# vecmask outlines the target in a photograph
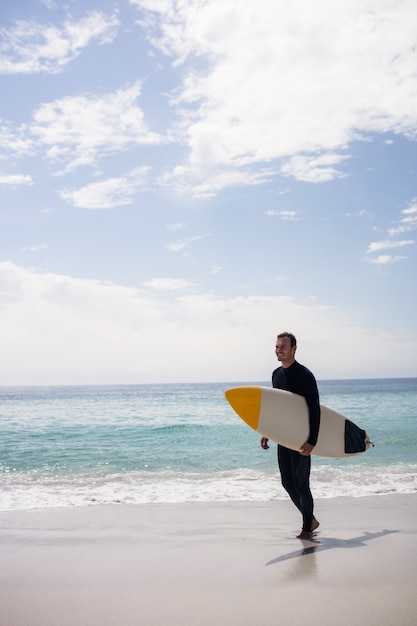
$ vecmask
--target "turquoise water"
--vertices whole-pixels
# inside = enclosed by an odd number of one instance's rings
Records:
[[[80,506],[98,503],[127,502],[177,502],[195,500],[265,500],[285,498],[277,473],[275,446],[266,452],[259,447],[259,435],[247,427],[234,413],[224,398],[224,389],[244,383],[200,384],[36,387],[0,387],[0,510],[5,510],[52,506]],[[319,381],[321,402],[345,414],[368,432],[375,446],[365,454],[347,459],[327,459],[313,456],[312,489],[316,498],[417,492],[417,379],[380,379],[373,380]]]

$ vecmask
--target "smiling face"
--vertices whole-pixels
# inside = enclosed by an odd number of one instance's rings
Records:
[[[275,351],[277,358],[282,364],[283,367],[286,368],[293,364],[295,360],[296,345],[291,347],[291,341],[289,337],[282,337],[276,339]]]

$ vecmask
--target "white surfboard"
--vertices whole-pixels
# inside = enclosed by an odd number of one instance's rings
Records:
[[[260,434],[288,448],[298,451],[307,440],[309,435],[309,426],[308,409],[304,397],[284,390],[258,386],[244,386],[228,389],[225,393],[226,398],[239,417]],[[341,414],[321,404],[321,417],[319,434],[317,443],[313,450],[313,454],[328,457],[345,457],[357,455],[369,449],[372,444],[367,434],[350,420]]]

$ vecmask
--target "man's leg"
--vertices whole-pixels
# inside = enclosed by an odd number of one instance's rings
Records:
[[[298,495],[298,500],[300,505],[300,509],[303,517],[303,522],[302,531],[309,533],[318,527],[318,522],[315,520],[313,512],[314,508],[314,503],[310,488],[311,456],[304,456],[296,452],[292,458],[293,464],[294,485]]]
[[[293,463],[292,457],[295,452],[278,444],[277,456],[278,454],[278,465],[280,470],[282,486],[286,490],[295,506],[302,512],[298,489],[297,488],[295,482]]]
[[[305,457],[297,452],[278,445],[278,463],[281,475],[282,485],[289,495],[292,501],[302,514],[303,521],[302,532],[300,536],[310,536],[312,531],[316,530],[320,524],[313,515],[314,504],[309,484],[311,465],[311,456]]]

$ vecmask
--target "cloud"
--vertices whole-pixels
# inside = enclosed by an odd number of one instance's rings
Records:
[[[0,73],[7,74],[13,74],[22,73],[26,74],[43,72],[50,73],[56,73],[61,71],[82,52],[84,48],[94,41],[100,44],[111,43],[117,34],[119,26],[118,14],[107,15],[100,11],[91,11],[83,18],[78,21],[66,20],[60,26],[21,20],[15,22],[13,27],[8,30],[4,27],[0,29]]]
[[[203,234],[205,235],[200,235],[192,237],[179,241],[177,241],[167,245],[166,248],[170,251],[174,252],[178,252],[185,249],[187,247],[192,243],[210,236],[209,234]]]
[[[41,4],[43,4],[46,8],[51,10],[57,8],[57,6],[55,0],[40,0]]]
[[[370,263],[373,264],[384,265],[402,260],[403,260],[407,257],[402,256],[380,255],[376,257],[369,260]]]
[[[346,165],[352,141],[368,140],[375,133],[390,133],[412,138],[417,137],[417,115],[415,111],[414,8],[413,0],[395,0],[376,5],[374,0],[317,1],[301,0],[290,5],[282,0],[248,0],[244,3],[210,0],[203,2],[130,0],[139,9],[137,22],[152,47],[151,52],[164,54],[176,66],[175,77],[177,81],[170,94],[161,95],[171,106],[172,116],[164,136],[148,127],[139,99],[143,88],[140,81],[111,93],[73,95],[40,104],[31,121],[14,130],[0,125],[0,142],[19,155],[42,151],[60,174],[68,174],[83,166],[97,167],[101,159],[140,146],[171,144],[183,155],[177,163],[155,174],[156,184],[171,187],[179,194],[208,199],[229,187],[262,185],[280,176],[319,184],[348,175]],[[120,27],[119,15],[93,11],[78,20],[67,20],[55,25],[19,21],[10,30],[1,30],[4,71],[25,72],[59,72],[89,44],[113,42]]]
[[[247,185],[260,185],[265,183],[272,179],[277,173],[277,169],[267,168],[261,168],[256,171],[250,171],[247,167],[240,170],[225,167],[218,171],[213,172],[205,171],[200,172],[202,180],[196,183],[195,174],[190,167],[180,165],[175,167],[172,172],[163,174],[160,179],[160,184],[170,186],[172,185],[179,194],[187,195],[191,195],[196,198],[210,198],[215,196],[223,189],[234,186]]]
[[[76,190],[62,189],[59,193],[61,198],[79,208],[95,210],[100,209],[109,209],[130,204],[134,201],[134,197],[137,191],[144,187],[149,170],[146,166],[132,170],[125,177],[112,178],[90,184]]]
[[[268,210],[264,212],[268,217],[277,216],[281,217],[283,220],[290,221],[297,221],[298,219],[296,211],[290,210],[282,210],[278,211],[272,210]]]
[[[386,249],[399,248],[411,245],[415,243],[413,240],[404,240],[400,241],[388,240],[384,240],[386,241],[373,242],[368,246],[367,253],[372,253],[381,250]]]
[[[38,244],[30,246],[22,247],[19,249],[24,252],[37,252],[40,250],[48,249],[50,247],[46,244]]]
[[[343,167],[350,143],[367,139],[375,133],[392,133],[415,139],[417,131],[417,110],[415,106],[415,0],[399,0],[377,3],[372,0],[322,0],[312,3],[308,0],[290,3],[279,0],[248,0],[243,3],[220,0],[171,2],[167,1],[131,0],[141,11],[141,23],[153,45],[182,70],[182,81],[172,94],[171,104],[182,117],[177,131],[188,149],[188,158],[171,174],[184,176],[178,191],[189,193],[190,187],[199,196],[209,196],[237,182],[231,176],[217,177],[220,172],[239,172],[242,177],[238,184],[258,184],[256,178],[250,178],[253,168],[270,166],[269,176],[278,171],[286,176],[309,182],[326,182],[346,174]]]
[[[318,156],[299,156],[291,157],[281,168],[281,173],[285,176],[292,177],[307,182],[327,182],[337,177],[341,178],[346,175],[339,171],[335,166],[349,157],[345,155],[326,154]]]
[[[0,186],[11,186],[13,187],[21,185],[32,185],[33,183],[32,177],[29,175],[19,174],[15,175],[9,174],[0,174]]]
[[[374,376],[414,375],[417,351],[416,338],[409,335],[402,343],[397,334],[382,334],[375,329],[362,327],[338,310],[312,302],[304,303],[288,296],[218,297],[203,292],[180,296],[174,290],[140,289],[89,279],[81,279],[26,268],[4,261],[0,266],[0,329],[1,337],[0,368],[3,384],[103,383],[132,382],[255,381],[268,380],[276,361],[273,350],[276,333],[284,328],[297,331],[299,359],[311,367],[319,379],[361,377],[372,371]],[[359,363],[352,344],[366,342],[368,348]],[[387,369],[393,349],[399,350],[402,356],[401,368],[396,364]]]
[[[412,216],[411,220],[412,219],[417,219],[417,199],[413,199],[412,204],[409,208],[403,210],[402,212],[403,214],[408,216]],[[405,219],[409,219],[411,218],[407,218]]]
[[[144,113],[136,104],[141,92],[140,81],[132,85],[104,95],[91,95],[69,96],[42,105],[35,111],[32,122],[29,127],[30,134],[47,149],[46,155],[53,162],[65,162],[64,174],[86,165],[94,166],[100,158],[143,144],[157,144],[163,141],[159,135],[149,131],[144,121]]]
[[[371,215],[368,210],[364,209],[359,210],[354,212],[346,212],[344,215],[347,217],[370,217]]]
[[[402,260],[408,257],[401,256],[381,255],[375,258],[371,258],[369,255],[382,250],[386,250],[404,247],[414,245],[415,241],[410,239],[404,240],[389,239],[370,243],[366,251],[368,256],[365,260],[374,264],[386,264]],[[402,210],[401,214],[406,216],[400,220],[400,224],[399,226],[388,229],[388,233],[391,238],[410,231],[417,227],[417,208],[416,201],[414,198],[407,209]]]
[[[389,235],[393,236],[414,230],[417,226],[417,200],[413,199],[409,207],[401,212],[405,217],[402,218],[398,227],[392,228],[388,231]]]
[[[0,119],[0,149],[3,154],[0,154],[0,158],[4,160],[14,156],[32,155],[35,151],[35,147],[32,139],[27,136],[25,128],[23,127],[19,129],[13,129],[10,124]]]
[[[144,286],[154,290],[163,291],[172,291],[188,289],[188,288],[197,286],[196,283],[193,283],[185,279],[159,278],[156,278],[151,280],[144,282]]]

